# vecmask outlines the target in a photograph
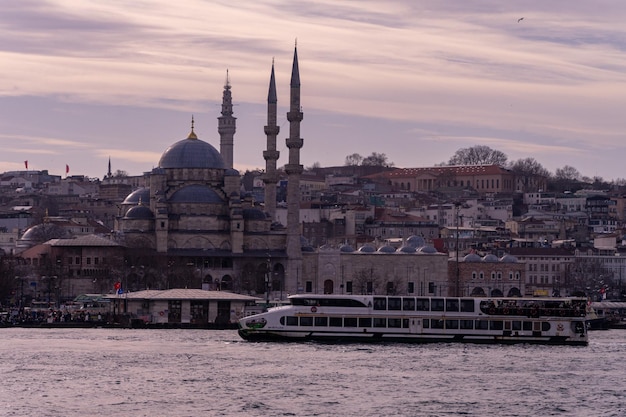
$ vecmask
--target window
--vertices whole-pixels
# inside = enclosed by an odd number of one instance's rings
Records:
[[[415,283],[413,282],[408,282],[408,288],[407,290],[408,294],[413,294],[415,291]]]
[[[431,310],[434,311],[444,311],[444,300],[439,298],[435,298],[431,300]]]
[[[388,310],[392,310],[396,311],[401,310],[402,305],[401,298],[397,297],[392,297],[388,299]]]
[[[353,291],[353,285],[352,281],[347,281],[346,284],[346,292],[348,293],[352,293]]]
[[[391,328],[401,328],[402,322],[402,320],[398,318],[389,318],[388,321],[388,327]]]
[[[312,326],[313,324],[313,317],[300,317],[300,326]]]
[[[462,299],[460,302],[460,311],[463,312],[474,312],[474,300],[470,299]]]
[[[408,311],[414,311],[416,306],[415,304],[415,300],[414,298],[406,297],[404,298],[403,299],[403,310]]]
[[[450,319],[446,319],[448,320],[445,320],[445,325],[446,329],[458,329],[459,327],[459,320]]]
[[[315,317],[315,326],[317,326],[326,327],[328,324],[328,318],[324,316],[325,317]]]
[[[473,329],[473,320],[459,320],[459,328],[462,329],[469,329],[469,330]]]
[[[420,311],[428,311],[430,310],[429,303],[429,299],[417,299],[416,306],[417,310]]]
[[[475,323],[475,329],[480,330],[487,330],[489,325],[489,322],[486,320],[475,320],[474,325]]]
[[[442,319],[431,319],[431,328],[434,329],[443,329],[444,327],[444,320]]]
[[[305,286],[305,292],[312,292],[312,281],[306,281]]]
[[[383,328],[387,326],[386,321],[387,321],[386,318],[374,318],[373,324],[374,322],[374,327],[381,328]]]
[[[490,324],[490,330],[503,330],[503,322],[494,320],[489,322]]]
[[[342,321],[343,321],[341,317],[330,317],[329,320],[329,326],[334,327],[342,327]]]
[[[344,327],[357,327],[357,318],[353,317],[348,317],[344,318]]]
[[[376,310],[386,310],[387,308],[386,302],[387,302],[386,298],[379,297],[375,297],[374,300],[373,309]]]
[[[365,327],[367,328],[372,327],[372,319],[369,317],[362,317],[358,319],[358,327]]]
[[[446,305],[445,310],[447,311],[454,312],[458,312],[459,310],[459,300],[457,299],[446,299],[445,303]]]
[[[287,326],[297,326],[298,324],[298,317],[292,316],[287,316]]]

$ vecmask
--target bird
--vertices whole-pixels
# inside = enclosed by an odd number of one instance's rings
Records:
[[[522,17],[517,20],[518,23],[524,19],[524,17]]]

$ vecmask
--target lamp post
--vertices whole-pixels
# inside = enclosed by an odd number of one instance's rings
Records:
[[[265,280],[266,304],[266,308],[268,308],[269,304],[269,294],[271,286],[271,259],[269,255],[268,254],[266,271],[264,279]]]
[[[460,203],[456,201],[455,205],[456,217],[456,279],[455,292],[455,296],[460,297],[460,279],[459,256],[459,219]]]

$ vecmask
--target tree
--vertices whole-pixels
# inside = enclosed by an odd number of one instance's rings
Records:
[[[449,160],[448,165],[494,165],[505,166],[507,161],[507,156],[502,152],[483,145],[477,145],[472,147],[459,149]]]
[[[555,179],[559,180],[572,181],[576,181],[580,180],[581,176],[580,172],[575,168],[566,164],[563,168],[557,168],[555,172]]]
[[[345,166],[356,166],[360,165],[363,160],[363,158],[360,154],[356,153],[354,153],[345,157]]]
[[[545,185],[541,186],[541,184],[544,184],[544,179],[550,177],[550,172],[534,159],[529,157],[530,158],[520,159],[509,164],[509,169],[515,173],[518,179],[518,186],[525,192],[537,191],[538,188],[545,187]]]
[[[120,170],[118,169],[113,175],[113,177],[119,178],[128,177],[128,172],[124,170]]]
[[[371,155],[363,159],[361,165],[366,166],[374,166],[391,167],[395,164],[389,161],[388,163],[386,154],[373,152]]]
[[[306,171],[313,171],[317,169],[321,168],[321,166],[320,162],[315,162],[310,166],[305,168]]]

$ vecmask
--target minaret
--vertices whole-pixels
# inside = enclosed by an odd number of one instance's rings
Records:
[[[268,95],[267,120],[267,125],[263,128],[267,137],[267,150],[263,151],[263,156],[266,162],[266,171],[263,177],[263,181],[265,185],[265,210],[273,221],[275,219],[276,205],[276,186],[278,179],[276,168],[277,161],[280,153],[276,148],[276,141],[280,128],[277,124],[277,99],[274,68],[274,63],[272,60],[272,64]]]
[[[236,119],[233,115],[233,110],[231,90],[228,73],[227,69],[226,80],[224,87],[221,116],[218,119],[218,132],[220,136],[220,152],[226,166],[225,168],[233,168],[233,159],[234,137],[236,129]]]
[[[289,150],[288,162],[285,166],[285,170],[288,176],[287,197],[287,254],[289,262],[289,272],[291,282],[296,282],[300,280],[302,259],[301,244],[300,239],[301,235],[299,214],[300,208],[300,191],[299,186],[301,173],[303,172],[303,167],[300,163],[300,150],[303,145],[303,140],[300,136],[300,125],[303,118],[300,102],[300,80],[296,45],[294,52],[290,88],[290,109],[287,115],[290,129],[286,144]]]
[[[108,167],[107,178],[111,178],[112,177],[111,164],[111,158],[109,157],[108,163]]]

